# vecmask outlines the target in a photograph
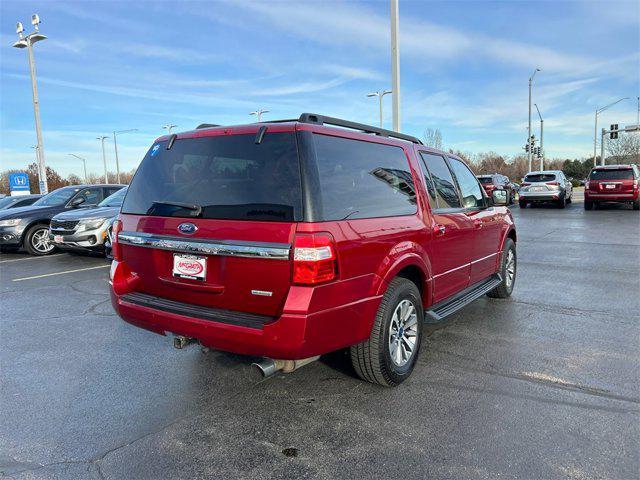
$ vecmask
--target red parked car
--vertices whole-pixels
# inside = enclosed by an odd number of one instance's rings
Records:
[[[476,176],[478,179],[488,196],[492,196],[494,190],[505,190],[507,193],[508,203],[509,205],[515,203],[515,192],[513,184],[507,176],[499,174],[485,174]]]
[[[585,199],[584,206],[585,210],[592,210],[596,205],[606,202],[630,203],[634,210],[640,210],[640,197],[639,193],[640,171],[636,165],[609,165],[594,167],[591,171],[587,181],[585,183]]]
[[[378,128],[314,114],[304,114],[296,120],[211,128],[207,125],[193,131],[158,138],[144,158],[130,186],[113,231],[112,304],[125,321],[160,334],[172,333],[177,348],[195,340],[205,347],[268,358],[259,364],[266,375],[278,370],[291,371],[325,353],[349,347],[354,368],[364,380],[388,386],[399,384],[411,374],[420,348],[424,321],[437,322],[484,294],[502,298],[510,296],[516,277],[516,233],[504,191],[489,199],[472,173],[460,158],[424,146],[417,138]]]

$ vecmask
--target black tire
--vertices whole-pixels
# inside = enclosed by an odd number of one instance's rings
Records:
[[[556,201],[556,207],[560,209],[564,209],[566,206],[566,198],[563,193],[561,198]]]
[[[640,199],[639,199],[635,201],[633,203],[633,210],[640,210]]]
[[[37,224],[30,227],[24,235],[23,245],[25,249],[29,254],[39,256],[49,255],[55,250],[55,246],[51,245],[45,248],[38,247],[37,238],[44,234],[48,236],[48,224]]]
[[[424,315],[420,293],[416,285],[408,279],[396,277],[390,284],[383,297],[375,318],[371,334],[369,339],[350,348],[351,361],[356,372],[363,380],[389,387],[398,385],[409,377],[414,367],[419,354],[423,331]],[[392,338],[391,334],[392,322],[396,309],[401,308],[401,304],[405,299],[409,301],[415,308],[415,326],[415,344],[405,364],[399,365],[391,358]],[[397,333],[403,333],[400,328]]]
[[[519,200],[519,207],[524,209],[525,208],[527,207],[527,202],[522,200]]]
[[[486,294],[492,298],[506,298],[510,296],[513,290],[517,276],[517,255],[515,242],[511,238],[507,238],[503,249],[499,273],[502,277],[502,281],[499,285]],[[509,277],[507,261],[509,258],[509,252],[512,252],[513,258],[513,276]]]
[[[566,202],[567,204],[571,204],[572,202],[572,193],[570,193],[569,197]]]
[[[589,211],[592,210],[593,210],[594,206],[593,202],[589,201],[585,201],[584,204],[584,209]]]

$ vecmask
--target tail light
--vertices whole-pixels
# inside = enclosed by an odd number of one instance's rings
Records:
[[[639,188],[639,183],[637,179],[636,178],[633,182],[633,187],[634,191],[637,191]]]
[[[555,182],[546,182],[547,185],[558,186],[559,186],[559,182],[553,181]]]
[[[589,188],[590,183],[591,182],[587,181],[585,183],[585,190],[588,190]]]
[[[112,247],[112,256],[115,261],[121,261],[121,255],[120,248],[118,240],[118,235],[122,228],[122,222],[119,218],[113,223],[112,230],[112,237],[111,241]]]
[[[293,274],[292,280],[294,284],[311,285],[327,282],[333,280],[337,277],[337,261],[335,243],[333,238],[329,233],[321,232],[323,233],[303,234],[296,234],[294,243]]]

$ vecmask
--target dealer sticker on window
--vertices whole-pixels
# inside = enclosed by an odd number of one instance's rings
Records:
[[[174,254],[173,275],[175,277],[204,281],[206,277],[206,257],[201,257],[190,255]]]

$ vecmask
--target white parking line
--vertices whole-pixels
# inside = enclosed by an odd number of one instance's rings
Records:
[[[50,258],[58,256],[65,255],[64,253],[58,253],[60,254],[56,254],[45,256],[34,256],[23,258],[14,259],[8,260],[4,260],[0,261],[0,264],[8,263],[26,260],[43,259]]]
[[[99,266],[89,267],[85,268],[70,270],[59,272],[50,273],[39,275],[21,278],[14,279],[11,281],[16,282],[35,279],[47,277],[72,273],[83,271],[98,269],[103,268],[109,268],[111,265],[101,265]]]

